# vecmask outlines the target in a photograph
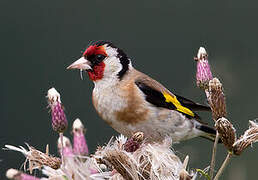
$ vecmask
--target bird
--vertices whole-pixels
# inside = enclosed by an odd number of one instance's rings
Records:
[[[195,111],[211,111],[210,107],[196,103],[188,99],[171,92],[160,83],[147,75],[135,69],[132,64],[131,60],[124,51],[116,46],[110,41],[105,41],[101,40],[95,42],[88,46],[79,59],[66,68],[69,69],[79,69],[81,72],[86,71],[90,80],[94,82],[94,88],[92,94],[92,102],[99,116],[109,125],[118,132],[130,138],[136,132],[143,132],[146,140],[152,142],[158,142],[163,141],[166,137],[170,137],[174,143],[197,137],[202,137],[214,141],[216,134],[216,130],[204,123]]]

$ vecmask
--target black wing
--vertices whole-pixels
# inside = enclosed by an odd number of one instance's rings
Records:
[[[193,118],[200,119],[200,117],[195,113],[191,110],[202,110],[209,111],[210,109],[209,107],[197,104],[192,101],[187,99],[180,96],[175,95],[175,97],[167,93],[162,92],[154,88],[139,80],[135,81],[135,83],[138,87],[145,95],[145,99],[150,103],[158,107],[161,107],[166,108],[172,110],[176,110],[181,113],[185,115],[189,118]]]
[[[140,81],[136,81],[135,83],[138,87],[146,96],[146,101],[147,101],[152,104],[158,107],[163,107],[168,109],[175,110],[176,108],[176,106],[172,103],[170,103],[166,102],[166,98],[164,97],[163,93],[151,87]]]

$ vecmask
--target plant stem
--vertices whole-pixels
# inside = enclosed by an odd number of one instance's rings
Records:
[[[218,180],[218,179],[221,175],[228,164],[230,159],[231,159],[232,155],[232,152],[228,152],[227,156],[224,161],[218,172],[213,180]]]
[[[219,134],[217,130],[216,132],[216,136],[213,147],[212,157],[210,165],[210,172],[209,174],[211,179],[213,179],[214,170],[215,166],[216,154],[218,141],[219,139]]]
[[[59,133],[60,138],[61,142],[61,152],[60,152],[62,164],[64,165],[64,161],[63,150],[63,133]]]

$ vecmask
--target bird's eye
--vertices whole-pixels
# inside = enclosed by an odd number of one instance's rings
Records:
[[[101,54],[97,54],[99,55],[96,55],[96,59],[99,63],[100,62],[105,59],[105,56]]]

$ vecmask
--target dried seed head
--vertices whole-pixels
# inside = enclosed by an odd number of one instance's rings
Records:
[[[61,103],[60,94],[54,89],[56,88],[52,88],[48,90],[47,98],[48,98],[49,107],[51,108],[52,122],[52,126],[53,130],[59,133],[63,133],[67,128],[68,124],[64,111],[63,107]]]
[[[128,152],[133,152],[137,150],[140,146],[143,140],[144,135],[143,132],[136,132],[132,137],[128,139],[124,145],[124,150]]]
[[[209,82],[213,77],[212,76],[212,75],[208,61],[208,55],[203,47],[200,47],[196,58],[194,59],[197,61],[197,65],[196,80],[197,86],[204,90],[208,88]]]
[[[69,139],[70,138],[68,138],[65,136],[63,136],[63,155],[66,157],[72,157],[73,155],[73,151],[71,143]],[[61,151],[61,147],[62,149],[61,143],[61,139],[59,136],[58,141],[58,149],[60,153]]]
[[[74,154],[79,155],[88,155],[89,152],[86,139],[84,134],[85,130],[84,126],[80,120],[80,119],[77,118],[73,123],[73,148]]]
[[[131,153],[126,152],[120,145],[125,143],[124,139],[125,138],[121,136],[113,142],[111,141],[106,147],[102,147],[97,154],[97,157],[95,153],[95,160],[98,156],[99,160],[98,161],[105,164],[109,167],[115,169],[118,173],[122,175],[124,179],[131,180],[150,179],[160,179],[179,180],[179,174],[183,167],[184,167],[182,163],[179,158],[175,155],[171,149],[172,140],[168,136],[163,142],[155,143],[149,143],[143,142],[139,148],[135,152]]]
[[[27,144],[28,150],[21,146],[17,147],[10,145],[5,145],[6,150],[10,150],[17,151],[23,153],[26,158],[26,160],[24,164],[24,167],[26,167],[26,163],[28,163],[30,172],[32,172],[33,169],[41,168],[43,165],[51,167],[52,169],[56,169],[60,168],[61,163],[61,159],[56,157],[54,157],[48,154],[48,149],[46,153],[44,153]]]
[[[40,179],[34,176],[29,175],[15,169],[9,169],[8,171],[7,169],[6,176],[8,179],[19,180],[40,180]]]
[[[192,180],[192,177],[194,176],[190,176],[188,172],[184,169],[182,169],[179,174],[179,180]]]
[[[245,131],[244,135],[243,135],[234,143],[233,147],[233,151],[235,155],[239,155],[250,145],[252,145],[252,143],[258,142],[258,123],[257,123],[253,121],[249,121],[250,125],[248,130]]]
[[[104,160],[108,161],[114,168],[117,172],[123,176],[123,178],[130,180],[133,180],[133,176],[130,173],[129,174],[127,169],[134,169],[136,170],[135,164],[130,160],[125,152],[114,149],[114,150],[106,152],[106,154],[104,158]]]
[[[137,142],[141,143],[143,141],[144,137],[144,133],[142,132],[135,132],[137,133],[133,134],[132,139]]]
[[[221,139],[223,143],[229,151],[232,151],[233,147],[233,143],[234,144],[236,140],[236,136],[235,129],[231,123],[226,118],[222,117],[217,120],[215,126],[219,133],[221,137]]]
[[[182,169],[179,174],[179,180],[192,180],[193,176],[194,175],[190,175],[186,170],[188,164],[189,158],[189,156],[187,155],[184,160]]]
[[[218,79],[217,78],[213,78],[209,83],[209,95],[208,100],[212,110],[213,118],[215,121],[220,118],[225,117],[226,117],[226,106],[225,97],[223,91],[222,85]]]
[[[38,164],[39,166],[40,167],[44,165],[48,166],[54,169],[58,169],[60,167],[61,163],[61,159],[56,157],[51,156],[47,154],[41,152],[30,146],[29,148],[31,152],[31,154],[32,155],[28,156],[28,158],[32,163],[33,161],[35,165]]]

